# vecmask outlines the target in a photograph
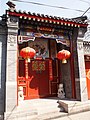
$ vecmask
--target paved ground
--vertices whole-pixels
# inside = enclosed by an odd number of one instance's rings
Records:
[[[64,105],[64,107],[68,105],[69,105],[70,109],[70,112],[67,113],[68,112],[62,111],[65,109],[62,109],[62,108],[57,101],[58,101],[58,98],[47,98],[43,99],[38,99],[28,100],[20,102],[18,107],[17,108],[16,110],[11,113],[6,115],[5,117],[6,119],[4,120],[90,120],[90,111],[84,112],[80,112],[83,110],[81,109],[88,110],[86,109],[90,110],[90,109],[87,108],[90,108],[90,101],[81,103],[80,101],[71,101],[73,100],[69,101],[67,100],[63,101],[67,104]],[[74,110],[74,109],[79,111],[76,112],[79,114],[75,114],[69,115],[67,114]],[[74,113],[76,113],[75,111]]]
[[[90,120],[90,111],[86,111],[88,112],[84,112],[76,114],[70,115],[63,117],[59,118],[61,117],[58,118],[51,119],[53,120]]]

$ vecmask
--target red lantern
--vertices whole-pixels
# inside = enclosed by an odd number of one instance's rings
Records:
[[[36,52],[33,48],[27,47],[22,49],[21,48],[20,55],[21,56],[25,59],[29,59],[34,57],[36,53]]]
[[[62,63],[67,63],[66,58],[67,60],[70,56],[70,52],[67,50],[62,50],[57,53],[57,58],[60,60],[62,60]]]
[[[25,59],[25,74],[27,80],[28,78],[28,62],[30,62],[30,58],[33,58],[35,56],[36,52],[33,48],[27,47],[22,49],[21,48],[20,55],[21,56]]]

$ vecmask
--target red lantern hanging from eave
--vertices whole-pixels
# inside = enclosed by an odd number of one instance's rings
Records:
[[[64,50],[64,49],[60,51],[57,53],[57,58],[60,60],[62,60],[62,63],[67,63],[67,62],[66,58],[67,60],[70,56],[70,52],[68,50]]]
[[[21,56],[25,59],[30,60],[30,58],[33,58],[35,56],[36,52],[33,48],[27,47],[22,49],[21,48],[20,55]]]

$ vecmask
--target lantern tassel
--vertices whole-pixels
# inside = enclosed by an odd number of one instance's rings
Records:
[[[28,63],[30,63],[30,58],[28,58]]]
[[[67,61],[66,59],[62,59],[62,63],[64,64],[68,62]]]

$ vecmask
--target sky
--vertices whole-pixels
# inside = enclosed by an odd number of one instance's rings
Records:
[[[70,8],[68,9],[63,9],[52,7],[42,6],[29,3],[19,2],[13,1],[11,0],[12,2],[16,4],[16,10],[19,10],[28,12],[30,11],[31,13],[35,13],[33,12],[38,13],[48,15],[60,17],[69,18],[73,18],[77,17],[82,16],[84,12],[75,11],[77,10],[81,10],[86,11],[90,6],[90,0],[23,0],[21,1],[26,1],[38,3],[45,4],[53,6],[63,7]],[[6,4],[8,0],[0,0],[0,17],[3,14],[5,14],[5,10],[9,8],[8,7]],[[90,18],[90,10],[84,15],[87,15],[88,18]]]

